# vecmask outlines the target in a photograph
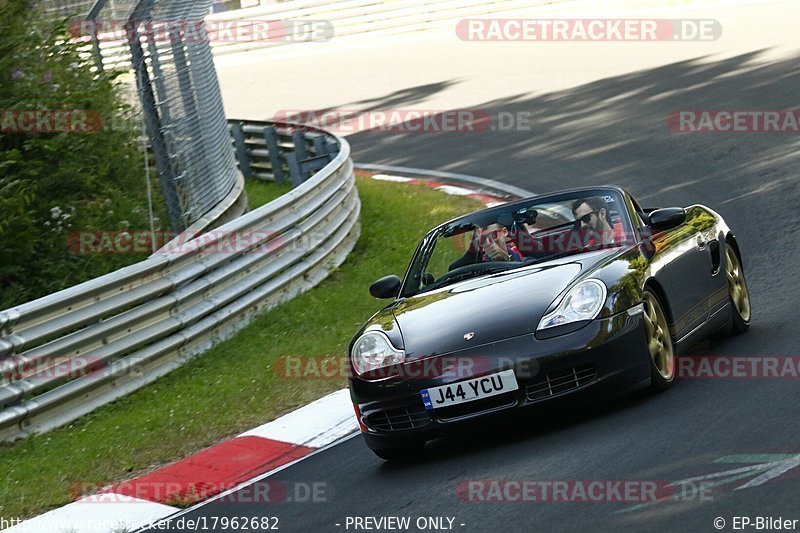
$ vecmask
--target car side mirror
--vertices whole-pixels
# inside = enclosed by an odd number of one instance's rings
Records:
[[[373,297],[381,299],[394,298],[398,296],[401,285],[401,279],[396,275],[390,275],[383,277],[372,283],[369,289],[370,293]]]
[[[651,211],[648,216],[649,220],[648,226],[655,230],[668,230],[679,226],[685,222],[686,218],[686,213],[684,208],[678,207],[673,207],[669,208],[662,208]]]

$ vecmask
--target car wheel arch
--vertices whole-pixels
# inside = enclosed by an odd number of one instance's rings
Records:
[[[675,324],[673,314],[668,297],[666,296],[666,292],[661,284],[654,278],[649,278],[644,285],[643,290],[650,290],[655,294],[663,308],[670,328],[673,329]]]
[[[731,309],[731,315],[730,326],[728,329],[727,333],[742,333],[750,328],[752,318],[751,314],[746,320],[743,318],[734,316],[737,312],[734,303],[731,301],[730,305]],[[734,235],[730,232],[728,232],[725,237],[725,245],[726,247],[730,246],[739,263],[739,266],[742,271],[742,276],[746,278],[744,265],[739,247]],[[749,300],[749,289],[746,289],[748,294],[748,302]]]
[[[725,244],[731,246],[736,254],[743,269],[744,268],[744,264],[740,249],[737,241],[733,233],[729,232],[725,235]]]

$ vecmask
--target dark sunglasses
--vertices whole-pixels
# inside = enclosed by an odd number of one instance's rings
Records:
[[[597,213],[597,211],[592,211],[580,217],[575,221],[578,222],[582,222],[587,224],[591,222],[591,215]]]

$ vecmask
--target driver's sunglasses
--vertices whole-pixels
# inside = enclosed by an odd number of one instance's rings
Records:
[[[576,220],[587,224],[591,222],[591,215],[597,213],[597,211],[592,211],[580,217]]]

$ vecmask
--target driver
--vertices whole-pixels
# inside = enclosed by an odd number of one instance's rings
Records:
[[[589,197],[575,200],[572,205],[572,211],[576,219],[580,224],[581,230],[585,232],[588,237],[587,246],[606,245],[625,242],[625,233],[620,221],[612,225],[606,200],[600,197]]]

